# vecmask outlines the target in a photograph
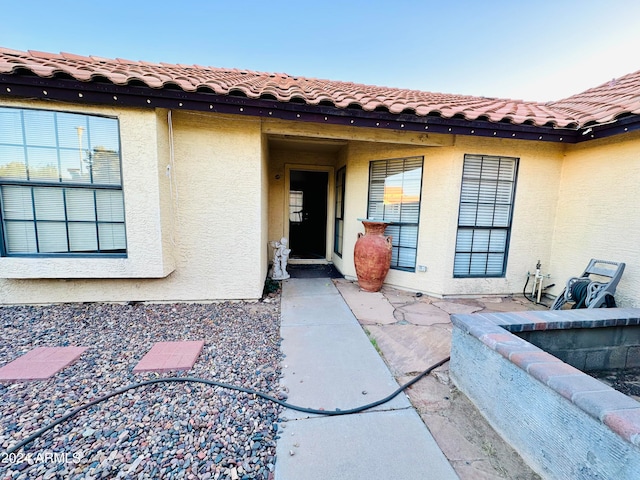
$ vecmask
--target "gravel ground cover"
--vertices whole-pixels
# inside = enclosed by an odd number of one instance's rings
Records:
[[[74,304],[47,306],[20,306],[0,308],[0,367],[37,346],[84,346],[89,347],[76,363],[46,381],[0,384],[0,479],[63,478],[131,478],[272,479],[280,407],[253,395],[200,384],[177,383],[149,385],[112,398],[82,412],[9,457],[6,450],[38,429],[83,404],[130,384],[164,376],[194,376],[241,386],[277,396],[280,368],[279,301],[268,303],[233,302],[213,304]],[[132,369],[156,341],[202,340],[205,345],[193,369],[187,372],[157,374],[152,372],[133,374]]]

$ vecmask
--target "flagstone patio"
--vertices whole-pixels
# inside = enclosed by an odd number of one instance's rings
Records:
[[[399,384],[404,384],[433,364],[449,355],[451,344],[451,323],[448,315],[462,313],[544,310],[545,306],[535,305],[522,297],[492,297],[468,299],[440,299],[385,286],[377,293],[360,292],[356,282],[337,278],[335,284],[356,317],[367,332]],[[541,479],[522,459],[489,425],[472,403],[450,383],[447,363],[405,391],[441,449],[462,480],[495,480],[499,479],[536,480]]]

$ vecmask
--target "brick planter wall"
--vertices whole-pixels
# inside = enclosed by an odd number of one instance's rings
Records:
[[[469,397],[501,436],[513,446],[537,473],[548,479],[637,479],[640,471],[640,403],[598,381],[512,333],[560,329],[612,327],[640,325],[640,309],[599,309],[590,310],[458,315],[452,316],[453,331],[450,372],[455,385]]]

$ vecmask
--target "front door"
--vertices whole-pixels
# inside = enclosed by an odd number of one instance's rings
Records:
[[[315,171],[291,170],[290,175],[289,206],[289,247],[292,251],[290,257],[294,259],[326,259],[326,253],[328,172]]]

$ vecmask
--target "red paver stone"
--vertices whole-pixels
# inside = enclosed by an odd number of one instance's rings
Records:
[[[603,422],[614,431],[635,445],[640,446],[640,408],[637,409],[613,411],[604,416]]]
[[[0,368],[0,382],[15,382],[35,380],[44,380],[49,378],[64,368],[75,362],[87,348],[85,347],[36,347],[31,351]]]
[[[556,357],[546,352],[538,350],[524,350],[519,352],[513,352],[508,358],[515,364],[524,370],[527,371],[530,365],[537,363],[560,363],[561,361]]]
[[[133,369],[134,373],[149,371],[162,372],[188,370],[192,368],[204,345],[204,341],[174,341],[172,342],[161,342],[155,343],[151,349],[140,361]]]
[[[575,376],[582,377],[583,375],[581,371],[570,365],[562,362],[546,362],[544,363],[532,363],[528,366],[527,371],[528,373],[545,384],[553,377]]]

